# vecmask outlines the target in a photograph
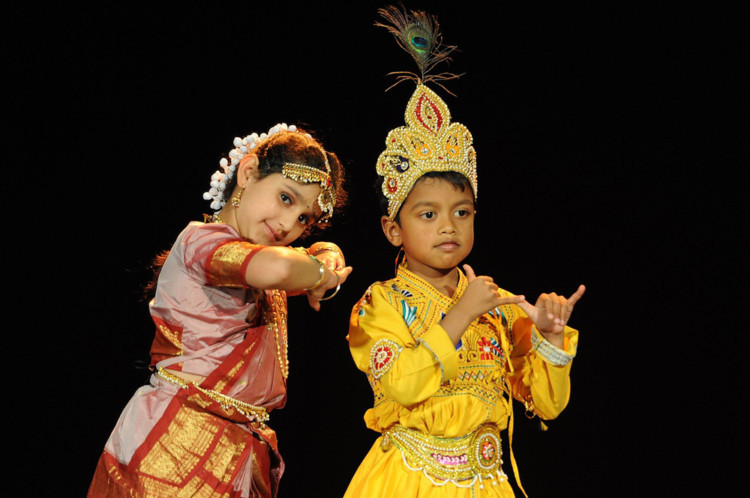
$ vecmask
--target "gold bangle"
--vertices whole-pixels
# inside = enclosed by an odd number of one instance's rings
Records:
[[[316,262],[319,266],[319,277],[318,279],[313,286],[310,287],[305,289],[307,291],[317,288],[322,282],[324,277],[325,268],[322,262],[312,255],[309,255],[310,258]]]
[[[340,248],[334,244],[330,243],[324,245],[322,244],[317,247],[313,252],[308,250],[308,254],[311,252],[314,257],[325,252],[334,252],[343,260],[345,259],[343,253]]]
[[[329,296],[318,299],[318,301],[324,301],[328,300],[332,298],[339,292],[340,288],[340,279],[337,273],[333,272],[335,274],[337,278],[337,285],[335,290],[334,293]]]

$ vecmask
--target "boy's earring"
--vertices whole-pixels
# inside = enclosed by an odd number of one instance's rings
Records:
[[[400,264],[399,258],[400,260],[400,257],[402,262],[405,258],[405,253],[403,248],[403,245],[399,246],[399,250],[396,256],[394,264],[394,275],[397,275],[398,269],[398,268]],[[402,252],[403,254],[403,258],[401,258]]]
[[[239,191],[232,197],[231,202],[232,206],[237,207],[239,207],[241,199],[245,189],[245,187],[241,187]]]

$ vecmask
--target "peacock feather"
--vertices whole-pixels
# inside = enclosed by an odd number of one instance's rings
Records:
[[[458,47],[449,45],[443,45],[439,24],[435,16],[423,11],[409,11],[402,7],[388,6],[377,11],[387,23],[376,22],[376,26],[385,28],[393,34],[400,47],[412,56],[417,64],[420,73],[405,71],[396,71],[388,74],[397,76],[397,81],[388,89],[405,80],[415,80],[423,83],[434,82],[447,91],[443,85],[438,82],[458,78],[457,74],[444,72],[437,74],[431,74],[434,67],[440,63],[452,61],[450,55]]]

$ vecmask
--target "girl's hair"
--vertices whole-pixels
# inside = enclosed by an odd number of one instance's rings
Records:
[[[331,170],[330,174],[333,188],[336,195],[336,204],[334,208],[334,214],[340,212],[342,207],[346,205],[348,195],[344,189],[345,175],[343,167],[335,154],[324,150],[321,143],[304,130],[297,128],[296,132],[279,132],[260,144],[252,151],[259,158],[258,179],[262,179],[273,173],[281,173],[284,163],[294,163],[306,165],[326,172],[326,157]],[[237,181],[235,175],[224,190],[224,201],[228,201]],[[320,222],[313,225],[313,229],[324,229],[331,224],[327,222]],[[311,229],[302,234],[303,238],[310,234]]]
[[[472,192],[472,187],[470,182],[463,174],[452,171],[431,171],[422,175],[414,184],[414,186],[425,179],[430,178],[439,179],[448,182],[456,189],[462,192],[467,188]],[[388,216],[388,211],[389,201],[383,193],[382,188],[384,177],[378,175],[374,185],[378,199],[378,202],[382,215]],[[400,207],[394,219],[398,223],[400,223]],[[405,204],[408,195],[401,205]],[[476,208],[476,198],[474,202]]]
[[[346,204],[348,195],[344,189],[345,173],[342,164],[334,153],[325,150],[321,143],[304,130],[297,128],[296,132],[278,132],[258,145],[252,152],[259,158],[258,177],[259,181],[273,173],[281,173],[284,163],[300,163],[326,172],[325,162],[327,158],[330,169],[331,182],[336,196],[336,204],[334,208],[334,214],[339,213]],[[144,289],[144,296],[148,299],[154,295],[160,271],[169,253],[167,249],[156,255],[152,262],[153,277]],[[314,231],[321,231],[331,225],[327,219],[314,224],[303,232],[301,239],[307,236]],[[237,183],[236,173],[224,191],[224,201],[228,200]]]

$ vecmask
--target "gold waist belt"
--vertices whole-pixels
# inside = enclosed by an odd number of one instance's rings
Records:
[[[157,367],[157,372],[159,376],[168,381],[178,385],[182,388],[188,388],[189,385],[193,385],[196,389],[220,405],[225,410],[232,408],[250,420],[256,420],[260,423],[261,427],[265,427],[265,423],[270,419],[269,414],[265,408],[256,406],[236,399],[211,389],[200,388],[196,383],[188,381],[180,377],[169,372],[161,367]]]
[[[484,486],[483,479],[491,479],[494,486],[498,480],[505,481],[507,477],[502,470],[502,457],[501,441],[498,428],[491,424],[485,424],[466,436],[450,438],[437,437],[423,432],[398,425],[392,426],[383,433],[380,447],[384,452],[395,446],[400,450],[404,463],[410,470],[423,472],[433,484],[441,486],[450,481],[458,487],[471,487],[478,480],[482,489]]]

